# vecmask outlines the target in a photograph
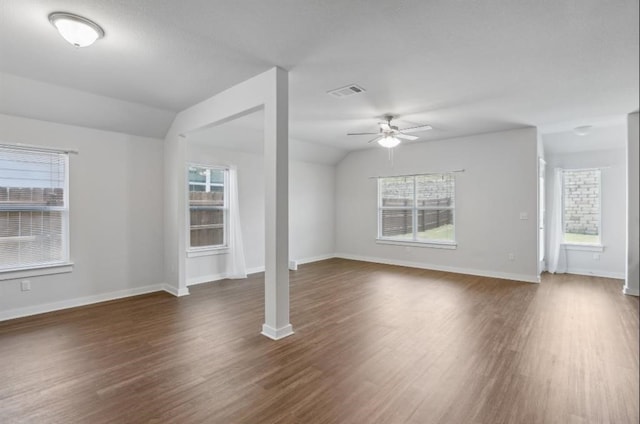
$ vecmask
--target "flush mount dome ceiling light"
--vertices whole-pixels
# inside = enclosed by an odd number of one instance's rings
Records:
[[[85,47],[91,45],[98,39],[104,37],[104,30],[96,23],[88,19],[71,13],[63,12],[53,12],[48,17],[50,22],[58,31],[63,38],[76,47]]]
[[[588,135],[591,131],[593,127],[590,125],[584,125],[586,126],[582,126],[576,127],[573,129],[573,131],[576,135],[583,136]]]

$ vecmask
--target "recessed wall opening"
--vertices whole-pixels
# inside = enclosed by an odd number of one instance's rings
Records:
[[[542,211],[548,230],[545,239],[545,269],[551,272],[601,276],[621,279],[625,278],[627,222],[626,215],[627,122],[624,116],[590,121],[589,125],[579,125],[572,123],[542,133],[546,165],[544,182],[546,191]]]

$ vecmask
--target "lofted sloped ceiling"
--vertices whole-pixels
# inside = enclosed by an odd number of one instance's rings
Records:
[[[375,131],[378,118],[387,113],[400,114],[400,125],[430,123],[435,129],[420,136],[422,141],[529,126],[626,114],[638,109],[639,39],[638,0],[561,0],[428,1],[334,0],[241,0],[231,1],[197,0],[0,0],[0,112],[161,138],[177,112],[276,65],[290,71],[290,135],[297,140],[348,150],[367,148],[366,137],[346,137],[347,132]],[[46,19],[52,11],[68,11],[91,18],[104,28],[107,36],[89,48],[75,49],[62,40]],[[326,91],[353,83],[360,84],[367,92],[344,98],[330,97]]]

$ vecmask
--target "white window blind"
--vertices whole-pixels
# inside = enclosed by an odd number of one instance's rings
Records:
[[[419,242],[455,242],[455,233],[454,215],[455,209],[455,179],[452,173],[444,173],[378,178],[378,239]]]
[[[64,263],[69,262],[68,223],[68,157],[67,153],[45,152],[34,150],[0,147],[0,271],[20,270]]]
[[[189,203],[190,226],[189,231],[189,245],[191,250],[227,247],[228,209],[228,170],[224,168],[194,165],[190,165],[188,169]]]

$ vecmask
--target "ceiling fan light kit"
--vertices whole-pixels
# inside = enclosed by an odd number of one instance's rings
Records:
[[[378,123],[379,127],[379,131],[376,133],[372,132],[362,133],[349,133],[346,135],[378,135],[374,139],[370,140],[369,143],[377,141],[379,145],[390,149],[400,144],[403,139],[411,141],[416,140],[420,137],[408,134],[414,132],[426,131],[433,128],[429,125],[422,125],[401,129],[397,126],[391,125],[391,121],[395,118],[391,115],[387,115],[385,118],[386,122],[382,122]]]
[[[387,148],[391,148],[395,147],[400,144],[401,140],[393,136],[389,135],[378,139],[378,144],[382,146]]]

